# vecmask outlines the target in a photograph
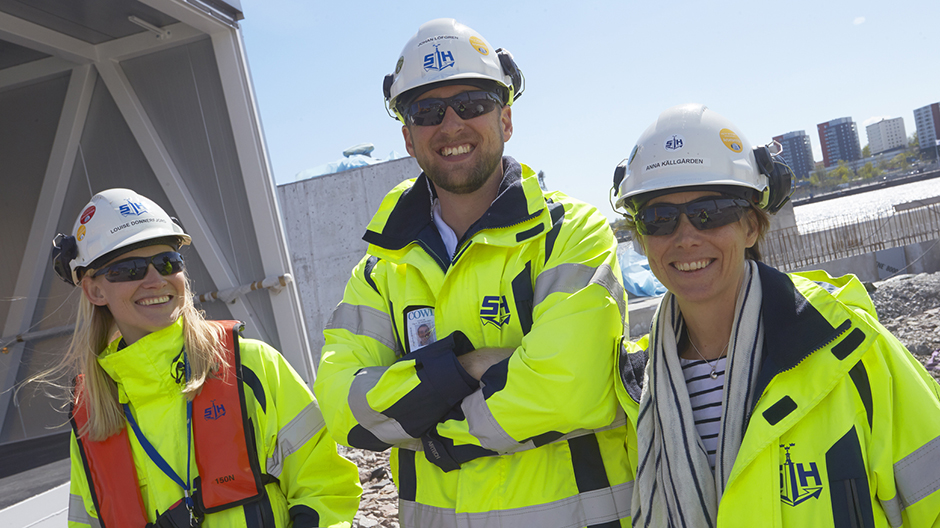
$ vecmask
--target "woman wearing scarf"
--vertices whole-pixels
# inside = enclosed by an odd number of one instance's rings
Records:
[[[792,172],[769,147],[752,148],[736,126],[702,105],[688,104],[668,109],[642,134],[629,158],[615,172],[618,208],[622,208],[659,281],[668,289],[653,319],[651,334],[636,344],[624,343],[619,366],[623,383],[617,394],[636,428],[636,477],[632,505],[634,527],[834,527],[940,526],[940,388],[897,339],[881,326],[864,286],[855,276],[833,277],[822,271],[785,274],[760,263],[759,242],[770,226],[768,213],[775,213],[790,197]]]
[[[79,307],[71,345],[58,371],[77,372],[72,404],[70,528],[255,527],[350,527],[361,493],[356,466],[339,456],[311,391],[276,349],[263,342],[239,337],[240,322],[207,321],[194,306],[181,247],[192,239],[157,203],[128,189],[110,189],[94,195],[78,217],[70,234],[56,236],[52,263],[59,277],[80,289]]]

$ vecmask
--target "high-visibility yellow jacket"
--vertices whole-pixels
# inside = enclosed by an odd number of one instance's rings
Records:
[[[266,500],[206,515],[202,526],[209,528],[261,526],[280,527],[349,527],[358,507],[361,490],[356,466],[338,455],[335,444],[326,431],[318,405],[304,382],[277,351],[263,342],[249,339],[239,339],[245,401],[265,485]],[[117,339],[99,356],[98,363],[117,382],[119,402],[128,404],[143,434],[176,473],[185,481],[187,468],[186,400],[177,381],[182,363],[182,319],[119,350]],[[183,489],[163,473],[141,446],[134,432],[126,426],[145,510],[151,522],[183,497]],[[71,493],[68,519],[70,528],[100,526],[74,432],[71,439]],[[193,452],[190,467],[192,480],[199,475]]]
[[[756,389],[761,396],[751,411],[747,429],[718,509],[718,527],[925,527],[940,525],[940,386],[894,336],[879,323],[873,305],[863,285],[852,275],[834,278],[822,270],[785,275],[761,263],[760,274],[763,293],[764,355]],[[620,367],[623,383],[617,392],[634,424],[645,352],[621,354]]]
[[[459,242],[451,259],[431,219],[431,193],[425,174],[399,185],[386,196],[363,238],[370,243],[368,253],[354,270],[343,297],[327,325],[315,391],[323,406],[327,426],[339,443],[380,451],[393,445],[392,468],[400,496],[401,527],[580,526],[615,525],[628,516],[633,480],[624,449],[625,421],[614,394],[616,347],[627,314],[616,255],[616,243],[604,217],[590,206],[557,193],[543,193],[532,170],[504,156],[504,175],[496,201]],[[479,384],[458,364],[457,355],[482,347],[514,347],[514,355],[489,369]],[[422,348],[420,327],[433,330],[436,341]]]

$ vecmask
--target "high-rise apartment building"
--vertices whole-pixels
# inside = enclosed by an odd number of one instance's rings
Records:
[[[876,123],[867,126],[866,130],[870,152],[871,155],[898,148],[903,148],[907,146],[907,140],[903,118],[900,117],[891,119],[883,119]]]
[[[936,157],[937,153],[936,142],[940,134],[938,134],[938,127],[940,127],[940,103],[934,103],[914,110],[915,123],[920,149],[922,153],[931,158]]]
[[[827,168],[837,164],[839,160],[854,161],[861,157],[861,151],[856,124],[850,117],[845,117],[818,124],[817,126],[824,164]]]
[[[814,167],[815,163],[813,157],[811,144],[809,135],[802,130],[787,133],[773,138],[777,142],[781,144],[782,148],[782,156],[786,163],[793,171],[795,176],[800,180],[808,178]]]

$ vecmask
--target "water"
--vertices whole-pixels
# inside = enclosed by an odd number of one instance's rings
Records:
[[[794,208],[796,223],[802,229],[818,222],[828,223],[837,221],[846,223],[852,220],[871,218],[893,214],[895,205],[926,198],[940,196],[940,177],[916,182],[852,195],[799,206]]]

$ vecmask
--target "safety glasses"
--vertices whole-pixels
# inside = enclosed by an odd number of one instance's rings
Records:
[[[404,109],[403,115],[411,124],[419,126],[431,126],[438,125],[443,121],[447,107],[452,108],[459,117],[464,120],[475,118],[488,113],[502,106],[502,100],[497,94],[486,91],[467,91],[448,98],[431,98],[419,100],[412,103]]]
[[[92,276],[97,277],[103,274],[108,282],[125,282],[142,280],[146,275],[151,263],[160,275],[167,276],[182,271],[184,267],[184,262],[182,257],[179,253],[170,251],[157,254],[151,257],[133,257],[115,262],[95,272]]]
[[[652,236],[663,236],[673,234],[678,224],[680,214],[684,214],[693,226],[699,230],[706,230],[721,227],[732,223],[742,218],[750,206],[749,202],[744,199],[704,197],[682,204],[657,203],[639,209],[634,216],[634,222],[639,233]]]

